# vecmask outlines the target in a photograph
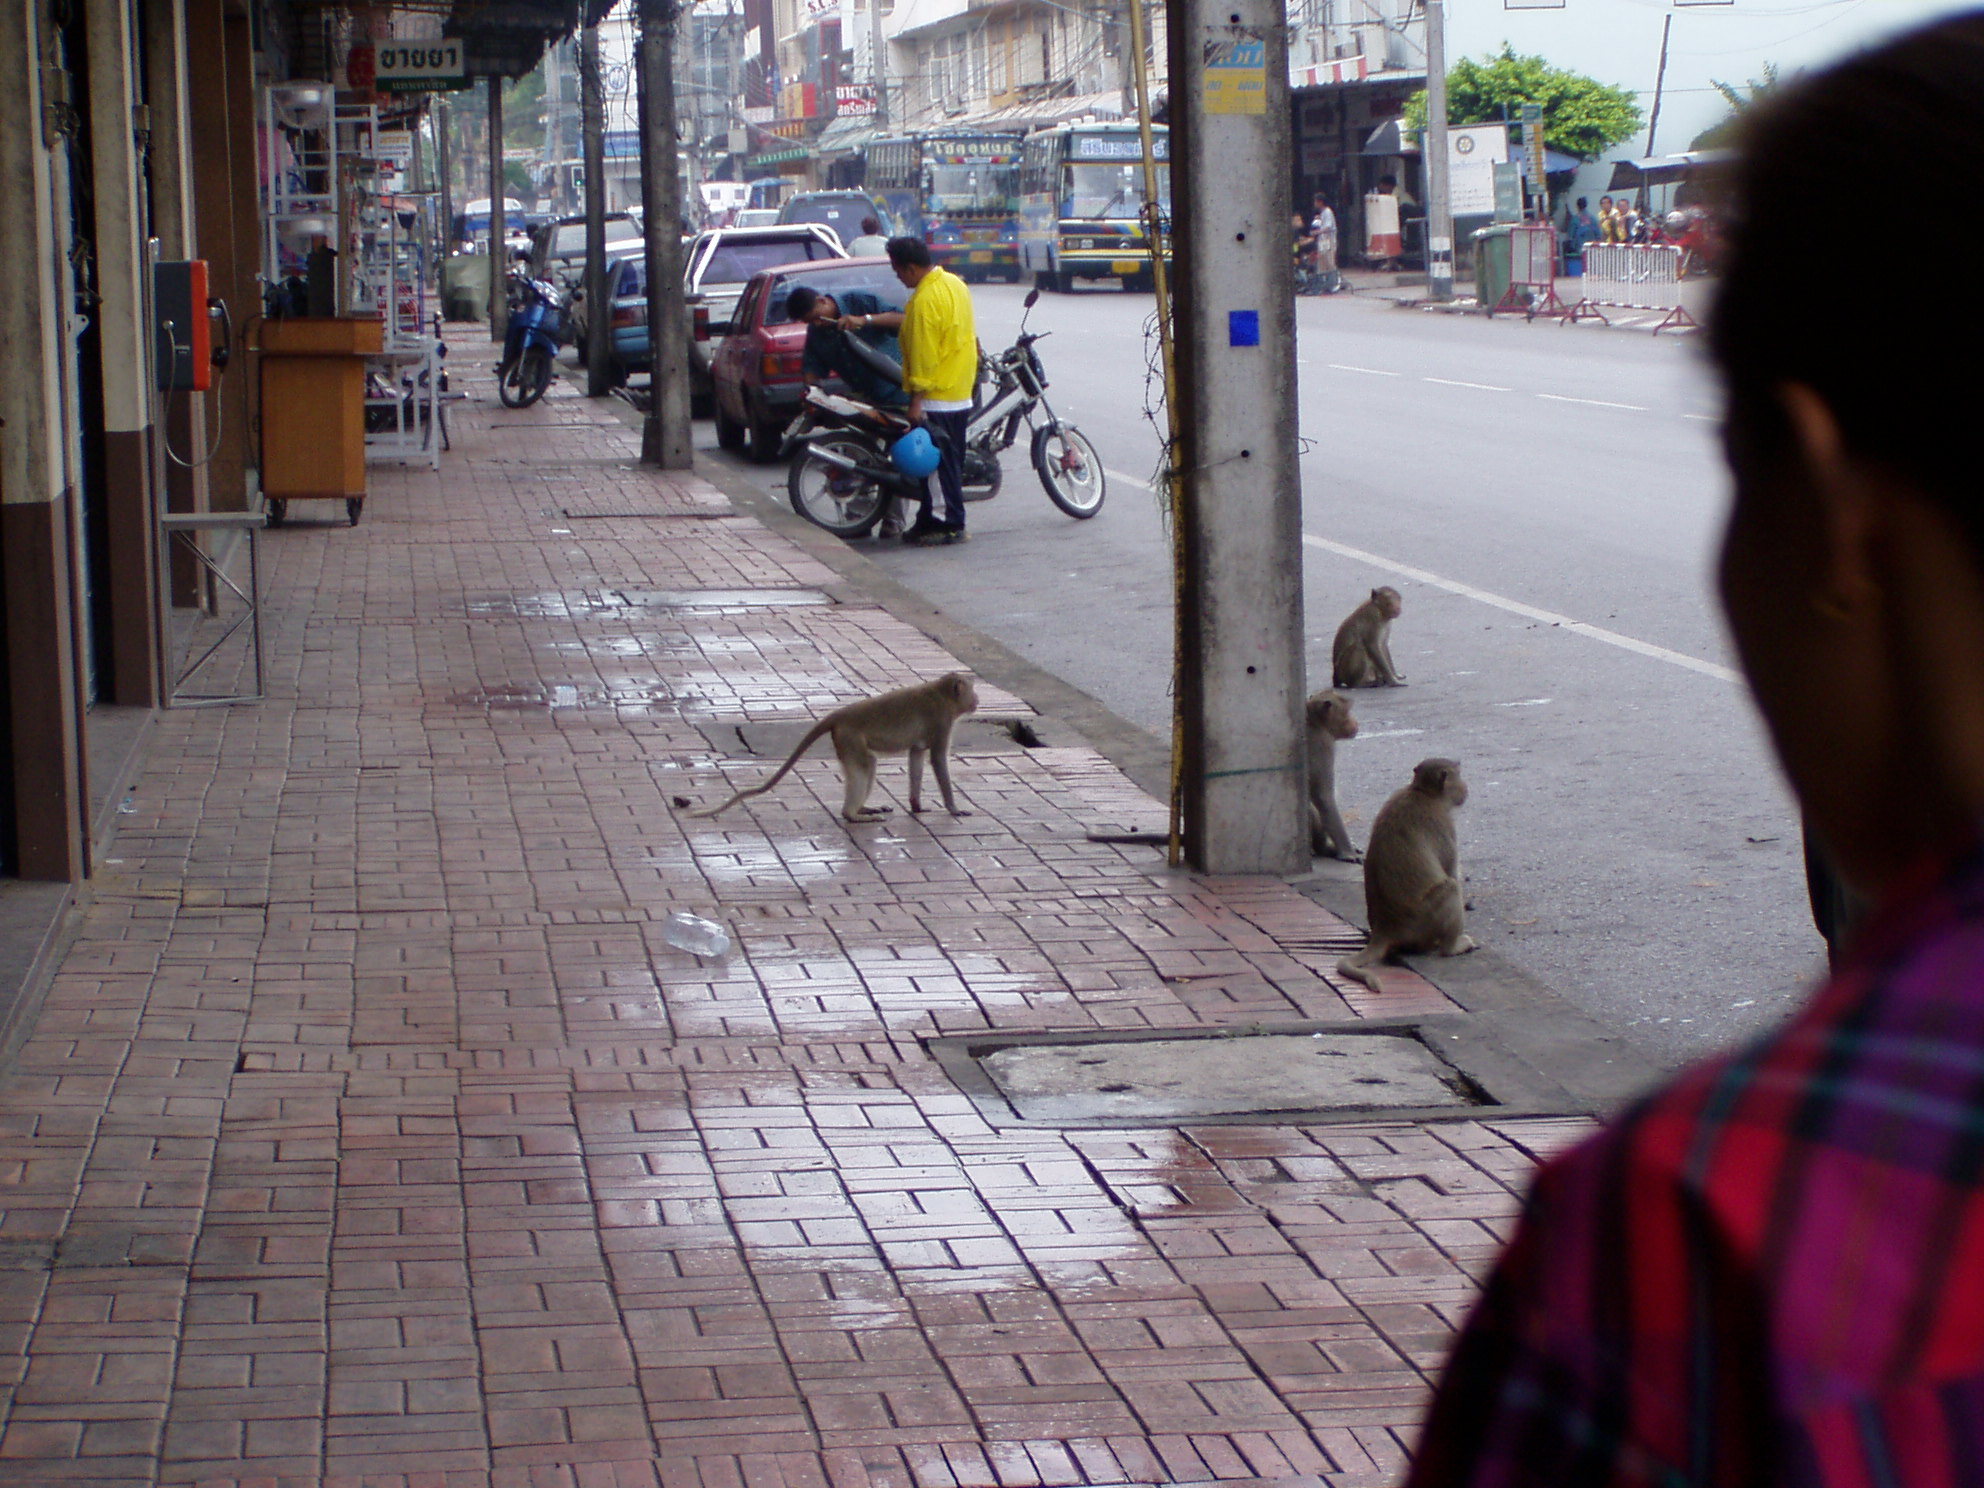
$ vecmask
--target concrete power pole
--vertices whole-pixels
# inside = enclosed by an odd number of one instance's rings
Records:
[[[1444,0],[1425,0],[1426,14],[1427,98],[1427,122],[1425,146],[1427,206],[1426,214],[1428,299],[1439,303],[1452,300],[1454,283],[1447,84],[1444,36]]]
[[[506,340],[508,319],[506,255],[504,245],[506,230],[502,105],[502,77],[493,75],[487,79],[487,97],[489,164],[488,174],[490,203],[489,232],[490,279],[488,309],[493,341],[500,344]]]
[[[611,345],[610,300],[606,286],[604,248],[605,191],[603,148],[604,105],[597,26],[585,26],[580,35],[578,54],[580,92],[584,211],[586,218],[586,253],[583,284],[588,311],[585,349],[587,360],[586,395],[594,398],[606,395],[611,385],[610,349]]]
[[[682,214],[673,53],[676,22],[682,8],[678,0],[638,0],[637,88],[651,370],[649,406],[643,429],[641,462],[665,469],[692,468],[691,398],[687,319],[683,296],[680,222]]]
[[[871,0],[870,9],[871,80],[874,90],[874,117],[877,130],[886,132],[888,125],[886,46],[882,24],[882,0]]]
[[[1171,155],[1175,203],[1178,442],[1173,454],[1185,566],[1180,595],[1183,824],[1191,866],[1219,875],[1306,872],[1305,760],[1301,746],[1305,677],[1292,259],[1288,249],[1290,134],[1285,0],[1172,0],[1170,9]]]

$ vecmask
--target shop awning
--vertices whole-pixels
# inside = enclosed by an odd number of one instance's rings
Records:
[[[1733,161],[1735,152],[1728,150],[1703,150],[1664,156],[1615,161],[1608,189],[1618,191],[1678,182],[1692,174],[1718,169]]]
[[[814,142],[814,151],[822,158],[859,151],[880,133],[871,115],[851,115],[836,118],[822,132]]]
[[[814,153],[807,145],[794,145],[767,151],[748,157],[746,161],[747,169],[763,168],[787,164],[808,159]]]

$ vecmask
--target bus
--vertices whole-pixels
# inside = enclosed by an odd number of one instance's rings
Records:
[[[890,138],[873,142],[865,150],[865,190],[885,203],[905,234],[921,237],[930,247],[933,260],[967,279],[1009,279],[1017,282],[1021,276],[1017,250],[1018,166],[1021,134],[955,131]]]
[[[1077,279],[1115,278],[1132,291],[1154,288],[1150,249],[1141,215],[1145,200],[1144,154],[1138,126],[1132,122],[1066,124],[1036,131],[1024,141],[1020,171],[1020,267],[1042,288],[1068,293]],[[1152,153],[1157,165],[1159,205],[1168,224],[1171,210],[1167,129],[1153,125]]]

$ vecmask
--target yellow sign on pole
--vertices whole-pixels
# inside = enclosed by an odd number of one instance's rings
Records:
[[[1205,47],[1203,106],[1206,114],[1261,115],[1266,113],[1266,49],[1264,40],[1256,38],[1209,40]]]

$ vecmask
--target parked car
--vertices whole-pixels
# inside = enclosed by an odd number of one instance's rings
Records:
[[[805,394],[802,364],[807,326],[787,315],[786,302],[792,286],[802,283],[831,296],[853,289],[870,290],[888,303],[903,304],[908,296],[885,258],[874,257],[827,263],[794,263],[758,272],[744,289],[727,331],[713,355],[714,414],[719,445],[727,449],[747,448],[752,458],[765,462],[777,456],[785,430]]]
[[[761,270],[797,262],[847,257],[832,229],[812,222],[770,227],[711,229],[696,235],[685,248],[684,291],[692,323],[703,325],[708,339],[691,339],[692,403],[701,410],[710,407],[710,348],[728,329],[738,301],[748,281]]]
[[[586,247],[586,218],[582,215],[558,218],[532,235],[532,272],[534,277],[570,286],[576,284],[583,275]],[[641,242],[642,224],[639,215],[630,211],[606,213],[604,224],[607,257],[626,252]]]
[[[613,244],[605,265],[611,344],[609,368],[612,383],[624,382],[629,371],[646,371],[650,365],[646,321],[645,244],[638,242]],[[582,276],[573,291],[568,311],[581,365],[585,364],[590,309],[584,294]]]
[[[844,246],[863,234],[861,224],[864,218],[873,217],[880,223],[883,236],[893,236],[896,230],[892,217],[885,204],[859,191],[819,191],[799,193],[788,200],[779,208],[779,222],[784,223],[817,223],[831,227]]]

